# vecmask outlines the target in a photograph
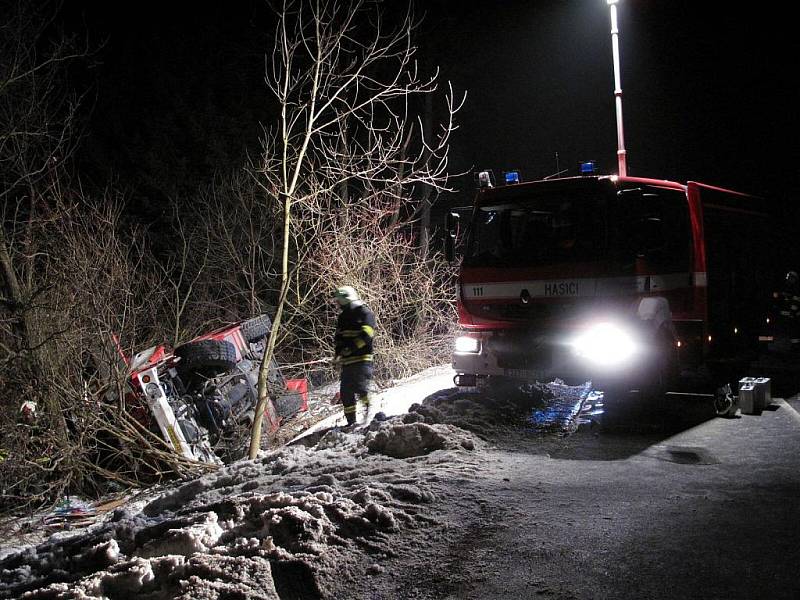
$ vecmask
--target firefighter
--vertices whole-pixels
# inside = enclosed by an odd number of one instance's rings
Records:
[[[343,286],[336,289],[335,299],[341,310],[337,323],[335,338],[335,362],[341,365],[340,396],[347,424],[352,425],[356,423],[357,415],[356,395],[363,405],[369,422],[372,412],[370,407],[369,390],[373,375],[373,340],[375,332],[375,320],[374,315],[361,299],[355,289],[349,286]]]
[[[793,271],[789,271],[785,276],[783,290],[779,293],[775,293],[774,295],[778,303],[778,312],[779,322],[782,326],[786,335],[789,339],[789,349],[796,353],[800,348],[800,279],[797,272]]]

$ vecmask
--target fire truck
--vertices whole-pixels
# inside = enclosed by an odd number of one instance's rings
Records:
[[[462,335],[456,339],[453,361],[456,385],[480,387],[505,378],[517,381],[549,381],[557,377],[569,383],[591,380],[597,388],[616,392],[665,393],[688,372],[701,373],[713,391],[728,383],[734,384],[759,352],[759,336],[769,315],[772,291],[789,266],[784,245],[778,239],[774,213],[765,199],[697,182],[680,183],[648,178],[592,175],[494,186],[482,175],[466,233],[458,284],[458,313]],[[449,213],[446,252],[452,259],[460,215]]]

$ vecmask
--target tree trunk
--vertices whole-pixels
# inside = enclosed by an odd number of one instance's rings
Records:
[[[42,353],[35,333],[36,329],[29,306],[16,272],[9,252],[5,233],[0,225],[0,269],[5,283],[4,287],[7,293],[5,300],[12,318],[12,325],[16,340],[16,351],[27,358],[30,371],[30,376],[36,386],[46,386],[47,382],[44,374]],[[43,397],[47,400],[46,413],[51,419],[58,439],[65,444],[67,433],[66,426],[58,397],[52,394],[44,394]]]
[[[284,197],[284,216],[281,285],[279,298],[268,341],[260,367],[257,386],[258,390],[258,400],[252,428],[248,459],[255,459],[260,448],[263,424],[263,416],[270,397],[268,382],[269,369],[273,356],[284,307],[289,288],[288,265],[291,213],[291,199],[287,193]]]

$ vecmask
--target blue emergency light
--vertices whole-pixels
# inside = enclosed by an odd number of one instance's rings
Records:
[[[520,183],[520,176],[519,171],[513,170],[515,171],[509,171],[504,173],[505,184],[507,185]]]
[[[596,173],[595,165],[595,161],[586,161],[580,163],[580,171],[581,175],[590,175]]]

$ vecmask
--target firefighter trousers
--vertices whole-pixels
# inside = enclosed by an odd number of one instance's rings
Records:
[[[369,390],[373,375],[373,367],[372,362],[360,362],[353,364],[343,366],[341,372],[340,395],[344,412],[348,425],[352,425],[356,422],[357,396],[368,410],[369,406]]]

